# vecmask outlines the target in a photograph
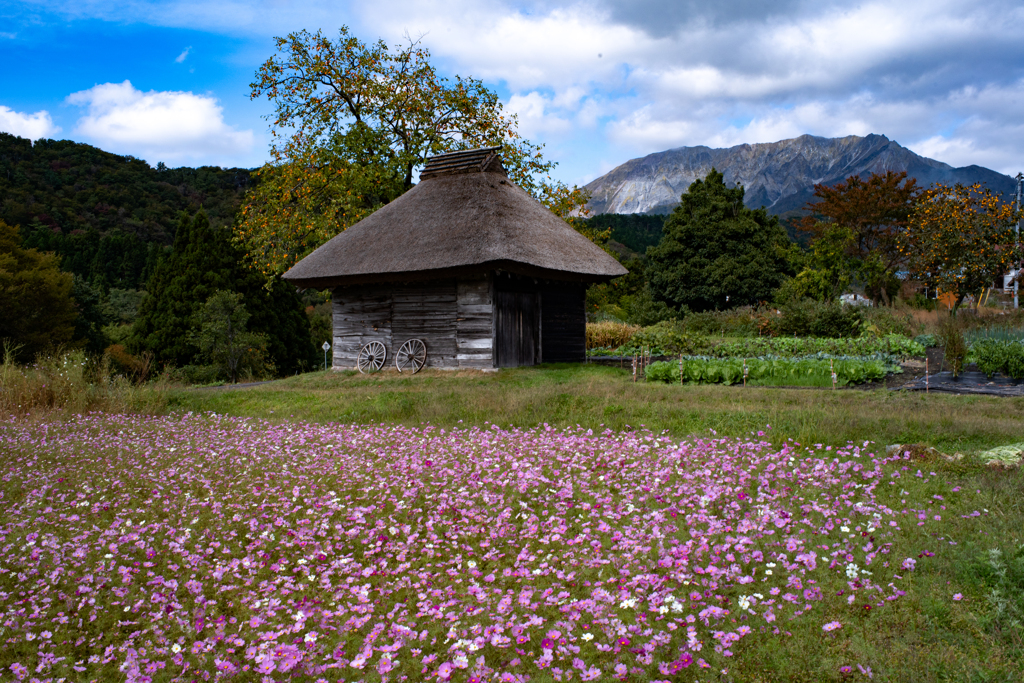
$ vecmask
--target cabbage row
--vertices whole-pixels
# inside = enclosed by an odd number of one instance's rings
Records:
[[[867,336],[853,338],[767,337],[748,338],[725,342],[717,342],[713,339],[687,340],[682,349],[684,353],[697,354],[720,358],[742,359],[769,356],[796,358],[825,354],[832,356],[869,356],[885,355],[900,359],[924,356],[926,352],[923,345],[914,340],[900,334],[892,334],[881,337]],[[642,350],[654,356],[675,355],[680,351],[670,345],[646,345],[643,349],[638,345],[628,344],[615,348],[591,349],[587,352],[593,356],[630,356],[639,354]]]
[[[749,383],[770,385],[827,386],[832,383],[832,373],[835,371],[837,387],[883,379],[887,374],[903,372],[901,368],[883,358],[773,358],[741,359],[732,358],[684,357],[678,361],[654,362],[646,368],[647,380],[674,383],[686,382],[691,383],[718,383],[730,385],[743,382],[745,373]]]

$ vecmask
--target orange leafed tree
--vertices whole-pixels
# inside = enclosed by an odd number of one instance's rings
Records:
[[[577,214],[589,197],[580,189],[552,181],[548,175],[555,163],[544,160],[541,148],[518,135],[516,115],[506,115],[497,96],[477,79],[457,77],[450,80],[439,75],[430,62],[430,52],[412,40],[393,49],[382,41],[366,45],[342,27],[336,40],[304,30],[276,40],[277,53],[262,65],[251,87],[251,98],[267,97],[276,107],[271,119],[271,161],[256,172],[257,183],[240,210],[236,233],[252,264],[269,277],[283,272],[306,254],[410,188],[426,157],[442,152],[499,145],[511,179],[566,219]]]
[[[954,303],[951,311],[953,315],[968,295],[978,293],[990,286],[999,275],[1015,267],[1022,255],[1015,231],[1015,223],[1020,213],[981,184],[947,186],[938,184],[922,193],[920,203],[900,238],[898,248],[912,276],[931,285],[952,296]]]
[[[815,185],[816,202],[807,204],[805,208],[813,214],[803,218],[798,225],[800,229],[811,234],[815,240],[820,238],[831,225],[843,226],[851,231],[853,239],[848,243],[847,254],[861,264],[862,275],[876,298],[888,304],[887,282],[893,282],[895,271],[902,265],[904,258],[899,248],[899,237],[906,227],[917,203],[921,190],[914,178],[907,178],[906,172],[887,171],[883,174],[875,173],[865,180],[855,175],[833,186]]]

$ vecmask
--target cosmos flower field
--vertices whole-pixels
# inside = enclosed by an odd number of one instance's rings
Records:
[[[893,538],[901,527],[941,525],[943,495],[896,511],[882,502],[919,468],[904,454],[876,454],[865,444],[836,449],[796,444],[773,446],[760,434],[747,439],[676,440],[642,431],[597,434],[584,430],[472,428],[283,424],[210,415],[141,416],[92,414],[55,421],[10,418],[0,423],[3,472],[0,505],[0,680],[97,681],[513,681],[584,680],[686,681],[711,679],[743,658],[752,640],[785,639],[797,625],[834,639],[899,600],[922,555],[895,553]],[[848,661],[842,673],[869,676],[871,663]]]

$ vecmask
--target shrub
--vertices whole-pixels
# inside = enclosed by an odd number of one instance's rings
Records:
[[[853,337],[858,336],[861,330],[863,319],[863,313],[859,307],[845,306],[841,304],[829,303],[818,308],[818,314],[812,321],[810,331],[811,335],[816,337],[833,338]]]
[[[909,313],[900,311],[889,307],[874,307],[864,309],[862,313],[868,330],[878,335],[900,334],[909,337],[913,336],[916,329],[913,318]]]
[[[775,334],[774,321],[777,316],[774,308],[744,306],[722,311],[708,311],[689,314],[683,320],[683,326],[690,334],[709,336],[715,335],[730,336],[755,336]]]
[[[702,347],[705,342],[700,335],[689,333],[682,324],[677,321],[664,321],[652,326],[644,328],[635,334],[630,341],[629,346],[634,348],[649,347],[655,355],[687,353],[692,353]],[[654,353],[655,349],[660,353]]]
[[[1024,379],[1024,345],[1021,341],[988,338],[975,341],[971,344],[968,358],[976,363],[979,370],[991,378],[995,373],[1002,373],[1016,380]]]
[[[136,383],[144,382],[148,379],[153,368],[153,354],[149,352],[144,352],[136,356],[128,352],[122,344],[113,344],[104,351],[105,360],[109,363],[110,370],[126,377]]]
[[[819,302],[809,299],[804,299],[786,304],[780,310],[781,315],[776,322],[777,333],[788,336],[810,336],[832,338],[859,336],[863,325],[863,312],[859,307],[845,306],[837,302]]]
[[[620,304],[624,310],[627,323],[634,325],[645,326],[653,325],[663,321],[673,320],[679,317],[679,313],[664,302],[656,300],[646,287],[635,294],[622,297]]]
[[[930,311],[934,311],[936,307],[936,300],[925,297],[921,292],[916,292],[907,302],[912,308]]]

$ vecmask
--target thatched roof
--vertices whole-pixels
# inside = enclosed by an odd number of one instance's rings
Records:
[[[420,178],[420,184],[329,241],[286,272],[283,278],[301,287],[320,288],[359,283],[432,279],[492,269],[545,278],[584,281],[603,281],[628,273],[620,264],[508,179],[495,148],[445,154],[429,158]]]

